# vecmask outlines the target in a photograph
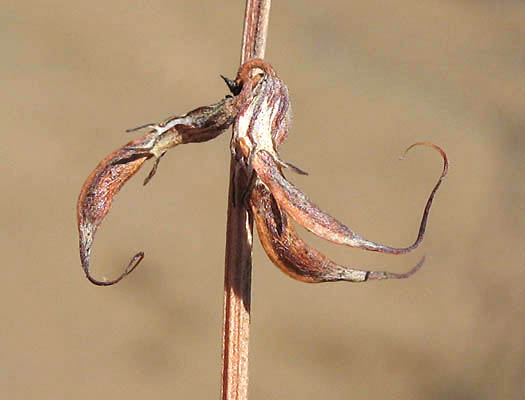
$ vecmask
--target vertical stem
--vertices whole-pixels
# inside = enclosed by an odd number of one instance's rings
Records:
[[[271,0],[246,0],[246,6],[241,55],[241,65],[253,58],[264,58],[266,46],[270,8],[271,4]]]
[[[222,359],[223,363],[222,374],[222,400],[246,400],[248,395],[248,355],[250,312],[253,227],[253,223],[242,198],[248,184],[248,178],[242,166],[232,157],[230,167],[230,181],[227,220],[227,230],[225,262],[223,336]],[[271,0],[246,0],[246,5],[244,26],[241,55],[241,64],[253,58],[264,58]]]

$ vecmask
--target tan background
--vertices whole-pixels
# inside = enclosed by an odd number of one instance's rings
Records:
[[[518,1],[325,1],[321,3],[273,1],[267,58],[290,88],[294,110],[294,126],[282,156],[312,173],[309,177],[290,176],[315,202],[368,238],[401,247],[413,241],[426,196],[440,172],[441,158],[426,147],[415,150],[404,162],[396,160],[404,148],[416,140],[430,140],[444,146],[451,160],[451,172],[436,199],[424,245],[415,254],[402,257],[384,256],[330,245],[305,234],[309,241],[336,260],[353,265],[405,272],[423,253],[428,256],[424,269],[410,280],[372,283],[309,285],[290,280],[268,261],[257,242],[255,247],[250,399],[523,399],[525,367],[524,263],[525,3]],[[209,399],[218,398],[223,266],[229,132],[210,143],[176,148],[165,157],[154,180],[144,190],[140,183],[146,170],[118,196],[115,206],[100,230],[94,252],[95,275],[117,276],[135,250],[145,249],[147,259],[135,273],[113,288],[92,287],[84,278],[78,260],[75,203],[81,184],[100,159],[135,136],[123,130],[214,102],[227,93],[219,73],[234,77],[238,64],[244,2],[144,1],[90,1],[3,2],[1,9],[2,143],[0,148],[3,183],[1,245],[2,257],[0,387],[5,399]]]

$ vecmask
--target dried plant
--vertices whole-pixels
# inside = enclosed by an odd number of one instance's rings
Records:
[[[295,231],[290,218],[317,236],[337,244],[390,254],[403,254],[413,250],[422,242],[433,198],[447,173],[448,163],[446,153],[433,143],[417,142],[405,151],[419,145],[428,146],[438,151],[443,159],[443,170],[426,203],[416,240],[409,247],[395,248],[365,239],[314,204],[283,175],[284,170],[305,174],[303,170],[283,160],[279,154],[279,146],[286,140],[290,127],[291,106],[287,88],[271,66],[263,60],[269,8],[269,0],[247,0],[242,63],[234,81],[223,77],[231,93],[215,104],[197,108],[183,115],[172,117],[160,123],[144,125],[128,131],[148,129],[147,133],[123,146],[106,157],[87,178],[80,193],[77,208],[81,264],[87,277],[95,285],[106,286],[115,284],[132,271],[144,257],[144,252],[137,253],[120,276],[110,281],[95,279],[90,272],[90,255],[96,231],[109,211],[114,197],[122,187],[143,165],[148,159],[153,159],[153,165],[143,184],[148,183],[154,176],[161,159],[169,149],[181,144],[203,142],[213,139],[233,125],[233,133],[230,145],[232,156],[225,282],[225,313],[223,351],[223,398],[245,399],[247,395],[247,346],[250,302],[249,298],[251,261],[251,222],[255,221],[259,238],[270,260],[284,272],[295,279],[309,283],[340,281],[361,282],[372,280],[409,277],[422,266],[424,259],[406,273],[400,274],[383,271],[372,271],[339,265],[305,243]]]
[[[422,242],[431,205],[435,194],[447,172],[448,164],[445,152],[434,144],[422,142],[410,146],[408,150],[417,145],[427,145],[439,151],[444,161],[443,170],[427,201],[416,240],[412,245],[404,248],[395,248],[367,240],[316,206],[297,188],[284,177],[283,168],[305,175],[302,170],[281,159],[278,149],[287,137],[290,123],[290,102],[287,88],[269,64],[257,58],[242,65],[235,80],[225,79],[232,94],[215,104],[198,108],[181,116],[172,117],[158,124],[149,124],[131,130],[150,128],[149,132],[112,153],[101,162],[85,182],[79,197],[77,210],[82,265],[88,279],[96,285],[112,285],[133,270],[143,258],[142,252],[135,255],[126,269],[117,279],[103,282],[92,277],[89,268],[90,252],[97,228],[110,209],[113,198],[128,179],[135,175],[147,159],[154,158],[154,165],[143,184],[148,183],[157,171],[158,164],[167,150],[180,144],[204,142],[215,138],[233,124],[234,128],[230,146],[233,157],[242,165],[250,179],[249,187],[240,197],[242,201],[249,202],[263,247],[271,260],[282,270],[293,278],[306,282],[350,281],[361,282],[374,279],[405,278],[411,275],[422,265],[421,261],[410,272],[402,274],[354,269],[336,264],[301,240],[288,220],[289,217],[317,236],[337,244],[390,254],[402,254],[413,250]]]

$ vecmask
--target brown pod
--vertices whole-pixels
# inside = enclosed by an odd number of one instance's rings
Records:
[[[279,269],[291,277],[302,282],[315,283],[339,281],[362,282],[370,280],[407,278],[416,272],[423,264],[424,258],[407,273],[399,274],[383,271],[370,271],[362,269],[357,269],[337,264],[315,249],[311,247],[298,236],[286,213],[281,210],[270,192],[262,182],[258,182],[253,189],[250,201],[251,208],[257,228],[259,239],[269,258]]]
[[[142,166],[147,159],[152,157],[152,153],[136,149],[145,145],[155,138],[153,133],[149,133],[131,142],[107,156],[95,169],[89,176],[82,187],[77,204],[77,213],[79,236],[79,242],[81,263],[87,278],[93,283],[100,286],[107,286],[116,283],[133,270],[143,258],[143,253],[141,252],[134,256],[125,271],[116,279],[109,281],[101,281],[92,277],[89,270],[91,249],[96,232],[98,228],[109,211],[114,197],[122,187]]]
[[[81,190],[77,205],[80,257],[84,271],[88,279],[93,283],[100,286],[108,286],[118,282],[138,265],[144,256],[143,252],[137,253],[131,260],[124,272],[116,279],[109,281],[101,281],[93,278],[90,272],[90,254],[96,231],[109,211],[114,197],[122,187],[141,167],[148,158],[155,158],[155,163],[143,184],[147,184],[156,172],[159,161],[167,150],[180,144],[205,142],[216,137],[231,125],[237,112],[232,98],[226,98],[215,104],[197,108],[181,116],[172,117],[158,124],[149,124],[127,131],[129,132],[149,127],[152,131],[118,149],[105,158],[88,177]]]
[[[403,254],[414,250],[421,242],[424,236],[427,221],[433,199],[448,170],[448,162],[445,152],[434,144],[423,142],[412,144],[406,151],[418,145],[429,146],[439,152],[443,159],[443,170],[428,199],[422,217],[417,237],[413,244],[404,248],[396,248],[367,240],[322,210],[308,199],[306,195],[297,188],[283,176],[279,163],[272,154],[264,150],[256,152],[252,157],[252,166],[256,174],[267,186],[281,208],[302,226],[319,237],[335,243],[377,252],[393,254]]]

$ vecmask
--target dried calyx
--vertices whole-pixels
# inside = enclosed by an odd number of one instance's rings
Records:
[[[96,231],[110,208],[113,198],[128,179],[135,175],[147,159],[154,158],[154,164],[144,183],[148,183],[155,173],[160,160],[167,150],[180,144],[203,142],[215,138],[233,124],[231,147],[232,154],[251,177],[249,189],[244,197],[249,202],[261,242],[270,259],[282,270],[293,278],[306,282],[350,281],[357,282],[376,279],[405,278],[416,272],[422,264],[422,259],[409,273],[399,274],[384,272],[375,272],[338,265],[300,239],[289,221],[290,217],[314,234],[332,242],[362,249],[392,254],[403,254],[415,249],[422,241],[431,205],[435,194],[447,172],[448,164],[445,152],[434,144],[423,142],[412,145],[408,150],[417,145],[429,146],[439,152],[443,159],[443,170],[427,201],[416,240],[412,245],[404,248],[395,248],[367,240],[362,237],[331,216],[325,213],[314,204],[282,174],[282,168],[288,168],[301,174],[305,172],[280,158],[278,148],[286,140],[291,122],[290,102],[287,87],[278,77],[270,65],[261,60],[255,59],[241,66],[234,81],[223,77],[232,94],[215,104],[198,108],[184,115],[170,118],[161,123],[144,125],[131,131],[149,127],[149,132],[112,153],[101,162],[87,179],[81,190],[77,207],[81,263],[87,277],[93,284],[105,286],[118,282],[135,268],[145,255],[141,252],[134,256],[126,269],[118,278],[111,281],[100,281],[91,276],[89,266],[91,248]]]

